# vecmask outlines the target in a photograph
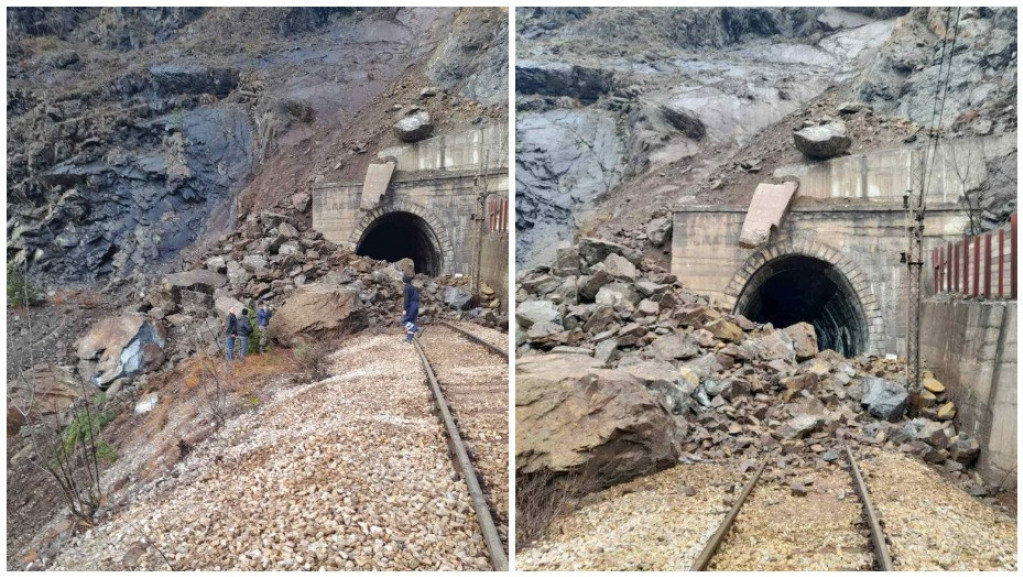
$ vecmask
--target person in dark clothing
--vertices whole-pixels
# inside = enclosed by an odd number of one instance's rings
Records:
[[[406,333],[406,342],[411,343],[413,338],[417,332],[421,332],[421,330],[416,324],[419,308],[419,291],[412,283],[412,277],[403,274],[404,287],[403,300],[403,312],[401,321],[404,326]]]
[[[239,347],[239,359],[243,361],[245,359],[249,343],[249,339],[253,329],[249,318],[247,309],[242,309],[242,313],[237,322],[237,331]]]
[[[268,308],[264,301],[259,301],[257,312],[257,325],[260,331],[259,338],[259,350],[260,354],[265,353],[266,349],[268,326],[270,319],[274,314],[273,310]]]
[[[238,334],[238,320],[236,316],[236,309],[232,307],[229,312],[227,319],[226,333],[227,341],[227,361],[231,362],[233,359],[235,340]]]

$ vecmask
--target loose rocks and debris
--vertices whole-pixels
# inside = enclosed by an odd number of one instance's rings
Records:
[[[768,455],[781,468],[838,466],[834,457],[844,444],[874,446],[904,452],[945,470],[970,487],[979,484],[965,469],[977,456],[977,442],[957,429],[949,416],[955,406],[932,374],[926,373],[929,389],[911,393],[900,382],[905,367],[900,361],[868,356],[847,359],[831,350],[818,351],[814,328],[804,322],[781,329],[717,310],[705,298],[686,291],[674,277],[629,247],[597,239],[584,239],[576,246],[559,248],[557,262],[520,273],[516,312],[518,357],[516,463],[520,474],[540,471],[569,472],[599,462],[603,486],[662,469],[682,457],[758,459]]]

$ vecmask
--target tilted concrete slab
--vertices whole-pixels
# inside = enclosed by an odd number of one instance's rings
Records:
[[[396,165],[393,161],[379,164],[370,164],[365,177],[361,199],[360,208],[364,210],[370,210],[376,207],[379,203],[380,199],[386,191],[388,187]]]
[[[756,248],[765,244],[770,240],[772,229],[780,226],[798,186],[794,181],[779,184],[760,183],[756,188],[740,232],[739,245],[744,248]]]

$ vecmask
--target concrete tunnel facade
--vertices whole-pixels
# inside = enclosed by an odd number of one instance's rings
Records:
[[[932,150],[928,145],[913,145],[844,156],[825,161],[804,161],[776,168],[772,176],[799,180],[795,196],[779,222],[772,223],[767,240],[748,249],[740,244],[740,234],[751,207],[680,206],[675,210],[670,269],[688,288],[709,295],[714,303],[755,320],[783,327],[802,320],[815,325],[820,346],[847,354],[905,354],[907,341],[909,272],[899,255],[908,249],[906,214],[901,200],[906,190],[919,190],[918,177],[923,166],[928,170],[927,213],[923,239],[923,255],[930,255],[933,249],[961,239],[971,222],[963,194],[989,177],[988,162],[1016,151],[1016,132],[985,137],[947,141]],[[924,298],[934,293],[932,274],[925,263],[921,289]],[[959,177],[964,171],[971,176],[969,183]]]
[[[389,261],[412,258],[417,272],[432,276],[447,274],[471,275],[475,265],[480,223],[475,217],[479,211],[480,197],[508,196],[507,125],[490,125],[476,129],[434,137],[423,141],[382,150],[363,182],[318,183],[313,190],[313,227],[328,239],[363,255]],[[391,162],[393,172],[378,167]],[[483,279],[499,285],[499,279]],[[485,272],[490,263],[481,263]]]

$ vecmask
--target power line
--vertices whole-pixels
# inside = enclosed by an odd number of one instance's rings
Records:
[[[952,63],[958,32],[961,9],[957,9],[955,26],[951,45],[946,41],[942,46],[941,57],[937,74],[937,83],[931,119],[931,141],[925,149],[921,164],[919,187],[916,199],[912,199],[913,189],[912,185],[903,198],[906,212],[908,250],[904,255],[909,277],[907,286],[908,306],[906,360],[906,383],[913,392],[919,389],[921,373],[920,354],[921,307],[921,278],[923,263],[923,243],[927,190],[929,185],[927,163],[930,156],[932,172],[938,152],[942,120],[949,89]],[[946,39],[951,18],[951,7],[946,14],[946,26],[944,32]],[[948,57],[944,81],[941,75],[947,51]],[[937,108],[940,96],[941,106]]]

